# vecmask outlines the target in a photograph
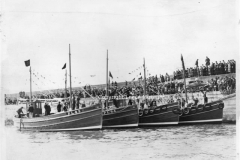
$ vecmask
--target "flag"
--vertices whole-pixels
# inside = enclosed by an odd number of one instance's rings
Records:
[[[134,81],[136,79],[134,78],[132,81]]]
[[[30,59],[26,61],[24,61],[26,66],[26,67],[30,66]]]
[[[66,62],[62,68],[63,69],[67,68],[66,67]]]
[[[113,80],[113,77],[110,71],[109,70],[109,75]]]

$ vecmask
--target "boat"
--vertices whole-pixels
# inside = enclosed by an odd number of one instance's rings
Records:
[[[53,131],[63,131],[84,130],[89,130],[101,129],[102,127],[101,121],[102,119],[102,111],[101,106],[100,104],[96,104],[82,109],[73,110],[49,115],[50,116],[43,116],[31,118],[21,118],[15,121],[16,126],[22,131],[42,131],[46,132]]]
[[[102,127],[105,128],[125,128],[134,127],[138,127],[138,109],[137,104],[128,105],[124,99],[119,99],[121,100],[116,100],[118,108],[111,109],[103,111],[103,120]],[[108,103],[110,107],[114,103],[111,101]]]
[[[139,126],[143,127],[157,126],[158,126],[177,125],[179,121],[179,115],[174,113],[173,110],[176,108],[178,108],[177,102],[173,103],[168,103],[156,106],[157,107],[151,108],[143,108],[144,103],[138,105],[142,105],[142,107],[139,106]],[[145,58],[144,60],[144,96],[146,96],[146,81],[145,64]],[[146,100],[145,103],[146,105]]]
[[[43,116],[42,100],[38,100],[32,101],[31,96],[32,98],[31,76],[31,65],[30,67],[30,99],[29,103],[26,104],[26,111],[29,105],[29,104],[33,106],[34,110],[33,114],[33,118],[24,117],[22,118],[15,118],[15,123],[14,123],[20,130],[33,131],[46,131],[44,132],[53,131],[63,131],[82,130],[86,130],[101,129],[102,127],[102,107],[100,103],[92,104],[86,107],[74,110],[72,110],[64,111],[53,114],[51,114],[47,116]],[[71,77],[71,62],[70,43],[69,45],[69,58],[70,80],[70,95],[69,100],[70,104],[70,108],[72,108],[72,100]],[[65,81],[65,91],[66,89],[67,81]],[[66,80],[67,78],[67,73],[66,75]]]
[[[203,103],[199,104],[197,103],[193,104],[188,102],[189,99],[187,95],[187,89],[195,88],[200,87],[207,86],[207,85],[200,81],[190,82],[188,86],[186,86],[186,83],[185,74],[183,71],[184,83],[184,89],[181,93],[185,92],[185,100],[182,96],[179,100],[179,108],[174,109],[174,113],[180,116],[179,119],[179,124],[184,124],[213,123],[222,123],[223,117],[223,113],[224,103],[221,99],[212,101],[213,102],[206,102],[208,101],[206,95],[205,95],[205,99]],[[185,70],[184,61],[182,55],[181,56],[183,70]],[[207,92],[203,93],[203,94],[207,94],[205,93]]]
[[[183,109],[182,113],[179,118],[179,124],[188,124],[207,123],[222,123],[223,117],[223,112],[224,104],[222,100],[218,100],[209,103],[203,104],[199,104],[196,106],[193,105],[189,107]]]
[[[103,129],[110,128],[121,128],[138,127],[138,109],[137,104],[133,104],[136,102],[134,101],[130,101],[134,103],[128,103],[128,99],[110,99],[109,93],[107,91],[107,98],[103,105],[105,104],[107,106],[103,106],[103,116],[102,125]],[[106,83],[107,89],[108,91],[109,83],[109,79],[108,81],[109,76],[108,67],[108,50],[107,52],[107,56]]]
[[[178,106],[177,102],[174,103],[157,106],[156,108],[152,109],[140,109],[139,112],[139,126],[160,126],[173,125],[177,125],[179,121],[179,115],[174,113],[173,110],[176,108],[178,108]]]

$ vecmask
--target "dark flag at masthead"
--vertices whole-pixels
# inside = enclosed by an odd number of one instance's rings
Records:
[[[110,71],[109,70],[109,75],[113,80],[113,77]]]
[[[26,67],[30,66],[30,59],[26,61],[24,61],[26,66]]]
[[[67,68],[66,67],[66,62],[62,68],[63,69]]]

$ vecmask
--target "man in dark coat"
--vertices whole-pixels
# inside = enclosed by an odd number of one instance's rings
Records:
[[[75,97],[74,95],[73,98],[72,110],[75,110],[75,106],[76,102]]]
[[[45,112],[45,116],[47,116],[47,112],[48,108],[47,110],[48,107],[46,102],[44,105]]]
[[[51,111],[51,107],[47,102],[48,108],[48,115],[50,115]]]
[[[57,106],[57,108],[58,112],[62,112],[61,111],[62,106],[60,102],[59,103]]]
[[[47,103],[46,102],[44,106],[45,110],[45,116],[50,115],[51,109],[50,105]]]
[[[34,109],[32,105],[33,104],[30,104],[28,109],[29,113],[29,118],[33,118],[33,113]]]
[[[80,97],[78,95],[76,105],[76,109],[79,109],[80,101]]]

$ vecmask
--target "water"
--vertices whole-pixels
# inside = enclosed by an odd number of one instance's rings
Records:
[[[160,159],[185,160],[189,159],[218,160],[225,159],[227,160],[236,159],[236,125],[222,124],[220,125],[199,125],[150,128],[121,129],[115,130],[89,131],[56,132],[20,132],[13,126],[6,127],[6,155],[8,160],[16,160],[20,159],[33,160],[82,160],[127,160],[131,159],[144,160],[148,159],[155,160]]]

